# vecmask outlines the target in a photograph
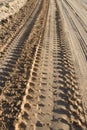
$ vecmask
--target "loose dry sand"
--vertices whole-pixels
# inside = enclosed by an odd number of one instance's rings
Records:
[[[0,0],[0,20],[7,18],[9,15],[13,15],[16,11],[17,13],[19,9],[25,4],[27,0]]]

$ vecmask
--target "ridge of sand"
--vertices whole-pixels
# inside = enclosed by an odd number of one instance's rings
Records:
[[[27,0],[0,0],[0,21],[3,19],[7,18],[9,15],[13,15],[14,13],[18,12],[21,7],[25,4]]]

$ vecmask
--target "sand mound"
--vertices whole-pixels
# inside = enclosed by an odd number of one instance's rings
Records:
[[[10,15],[13,15],[16,11],[17,13],[19,9],[25,4],[27,0],[0,0],[0,20],[3,19],[4,19]]]

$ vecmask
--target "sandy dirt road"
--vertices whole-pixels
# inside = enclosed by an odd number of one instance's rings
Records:
[[[18,36],[17,33],[13,39],[12,37],[12,42],[7,44],[5,51],[2,50],[0,61],[0,130],[87,130],[87,77],[87,25],[86,21],[87,17],[86,10],[86,4],[85,0],[83,2],[79,0],[75,1],[67,0],[39,0],[34,7],[32,11],[31,15],[19,31]],[[82,8],[82,13],[80,9],[80,8]],[[29,6],[24,6],[27,8]]]
[[[77,2],[65,0],[66,1],[62,1],[61,4],[62,10],[65,22],[64,20],[64,22],[66,25],[65,24],[67,35],[71,36],[70,37],[70,45],[72,53],[74,63],[76,70],[79,80],[79,86],[83,101],[84,107],[86,114],[87,114],[87,86],[86,88],[87,84],[87,22],[86,24],[87,18],[87,14],[85,8],[84,10],[84,6],[82,6],[82,2],[78,0],[79,2],[79,3]],[[79,7],[78,5],[79,4]]]
[[[59,129],[68,130],[86,130],[86,120],[83,106],[79,89],[78,82],[76,75],[72,58],[72,56],[66,34],[63,28],[62,21],[62,17],[60,16],[59,9],[58,4],[59,6],[59,2],[50,0],[48,15],[47,19],[46,28],[44,36],[42,45],[37,48],[37,52],[35,57],[31,74],[26,90],[22,105],[21,106],[21,112],[18,117],[18,121],[16,125],[16,130],[19,129],[23,128],[27,130],[29,129],[34,130],[61,130]],[[36,77],[33,73],[35,72],[37,76],[36,80],[32,79]],[[25,119],[27,115],[27,118],[30,117],[29,119]],[[33,69],[37,68],[37,70],[36,71]],[[25,114],[26,116],[24,117],[24,112]],[[40,49],[41,51],[41,56],[40,53]],[[35,66],[38,64],[38,67]],[[31,100],[32,97],[32,102]],[[29,109],[29,114],[28,112]]]

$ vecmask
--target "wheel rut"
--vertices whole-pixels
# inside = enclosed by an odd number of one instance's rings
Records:
[[[82,100],[79,89],[78,84],[78,79],[77,79],[73,63],[72,56],[69,45],[63,25],[62,17],[59,8],[58,0],[44,0],[36,18],[34,24],[31,29],[32,29],[28,36],[27,40],[22,43],[18,43],[14,45],[10,48],[8,50],[5,54],[5,60],[2,60],[2,63],[0,67],[0,86],[1,84],[0,93],[0,126],[1,130],[46,130],[87,130],[87,122],[86,122],[84,109],[82,104]],[[17,40],[20,41],[20,39]]]
[[[30,70],[32,66],[34,56],[35,56],[36,49],[38,45],[40,40],[43,35],[44,28],[46,20],[46,16],[48,7],[48,2],[44,1],[41,5],[39,5],[40,7],[38,11],[37,17],[35,21],[34,20],[34,25],[32,26],[32,30],[28,35],[26,41],[25,39],[22,45],[19,41],[18,46],[14,45],[14,47],[10,48],[8,53],[6,52],[5,62],[4,60],[2,66],[0,66],[0,87],[0,130],[14,130],[15,128],[14,126],[19,113],[20,113],[20,105],[21,107],[23,97],[25,93],[26,85],[30,75]],[[36,66],[39,66],[37,65],[38,61],[38,57],[37,56]],[[37,67],[35,67],[34,70],[37,71]],[[36,73],[34,71],[33,73],[36,77]],[[32,77],[33,80],[36,80],[34,79],[36,78]],[[27,104],[24,106],[27,107]]]
[[[14,39],[18,36],[20,36],[19,33],[22,34],[26,27],[26,23],[29,23],[29,18],[30,20],[32,16],[33,18],[33,14],[36,9],[38,6],[40,2],[40,1],[37,0],[36,3],[34,0],[30,1],[32,0],[29,0],[24,7],[20,9],[18,13],[14,14],[13,16],[9,16],[9,18],[5,19],[2,20],[0,24],[1,28],[0,29],[1,30],[0,33],[0,43],[1,41],[0,47],[1,45],[0,50],[0,58],[1,58],[7,49],[12,43]],[[32,10],[31,8],[32,5]]]
[[[77,37],[79,42],[84,55],[87,62],[87,52],[86,54],[87,48],[86,50],[87,46],[87,45],[85,40],[81,33],[81,31],[79,31],[78,27],[75,22],[75,20],[73,20],[73,19],[70,15],[68,9],[67,11],[67,7],[70,8],[72,11],[72,12],[74,12],[69,4],[65,1],[65,2],[67,6],[66,8],[66,6],[63,5],[63,7],[71,24],[74,31]],[[75,14],[73,13],[76,18],[79,22],[83,28],[84,23],[81,24],[81,19],[80,21],[78,20],[78,16],[76,14],[75,16],[76,12]],[[85,26],[85,28],[86,28],[86,27]],[[86,31],[85,32],[86,34]]]
[[[48,15],[43,40],[41,41],[40,42],[35,55],[31,71],[30,77],[28,82],[23,100],[21,107],[21,111],[19,114],[17,122],[15,125],[16,130],[22,130],[20,129],[27,130],[78,130],[86,130],[86,123],[84,110],[83,108],[81,96],[79,90],[78,84],[78,80],[76,76],[74,67],[70,50],[67,38],[63,28],[62,19],[60,15],[60,11],[58,6],[58,2],[56,0],[54,1],[50,0]]]

